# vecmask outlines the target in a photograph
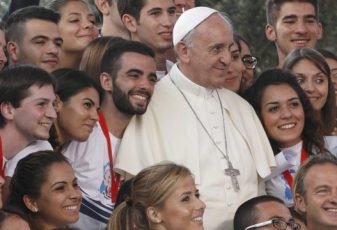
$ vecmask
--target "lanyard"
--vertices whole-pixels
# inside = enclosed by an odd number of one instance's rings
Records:
[[[113,158],[112,147],[110,139],[110,137],[108,129],[103,113],[101,111],[99,112],[98,113],[99,119],[99,123],[101,127],[107,143],[109,159],[110,164],[111,178],[111,199],[113,203],[115,203],[117,196],[118,191],[120,186],[120,176],[119,174],[115,174],[113,170]]]
[[[4,174],[4,167],[2,166],[4,166],[3,162],[4,164],[3,159],[3,150],[2,139],[0,135],[0,174],[3,178]]]
[[[293,188],[293,178],[290,173],[289,170],[287,170],[283,172],[283,175],[291,189]],[[308,153],[304,147],[302,147],[301,154],[301,158],[300,162],[302,165],[302,162],[306,160],[308,157]]]

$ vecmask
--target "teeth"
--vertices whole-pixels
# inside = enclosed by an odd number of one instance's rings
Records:
[[[202,217],[195,217],[197,218],[193,218],[192,221],[195,222],[202,222],[203,218],[202,220]]]
[[[337,209],[327,209],[327,211],[332,212],[337,212]]]
[[[77,208],[76,204],[75,206],[69,206],[65,207],[65,209],[70,210],[76,210]]]
[[[39,124],[46,127],[50,127],[51,124],[50,123],[46,123],[40,122]]]
[[[293,122],[292,124],[288,124],[280,126],[281,129],[289,129],[294,127],[295,125]]]
[[[147,98],[147,97],[140,95],[134,95],[132,96],[140,100],[146,100]]]

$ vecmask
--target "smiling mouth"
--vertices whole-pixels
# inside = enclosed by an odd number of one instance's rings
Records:
[[[52,125],[52,123],[48,122],[39,122],[39,126],[40,125],[46,128],[50,128]]]
[[[296,124],[294,123],[289,123],[287,124],[286,124],[279,126],[279,129],[281,129],[285,130],[290,129],[294,127],[295,127]]]
[[[292,39],[291,41],[296,44],[300,46],[302,46],[306,45],[309,41],[309,39]]]
[[[337,208],[325,208],[326,211],[332,213],[337,214]]]
[[[203,217],[201,216],[197,217],[196,217],[192,219],[192,222],[199,224],[202,224],[203,222]]]

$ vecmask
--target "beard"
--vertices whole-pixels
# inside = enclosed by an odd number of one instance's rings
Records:
[[[112,98],[114,103],[118,110],[125,114],[130,115],[141,115],[145,113],[148,106],[144,107],[146,108],[133,106],[129,99],[128,94],[136,92],[140,94],[148,96],[150,99],[151,95],[148,91],[142,90],[133,90],[128,92],[130,93],[127,94],[122,91],[114,81],[113,87],[112,96]]]

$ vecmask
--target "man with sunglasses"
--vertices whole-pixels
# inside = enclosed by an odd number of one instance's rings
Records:
[[[301,226],[293,219],[289,210],[286,206],[283,201],[278,198],[268,195],[264,195],[253,198],[243,203],[237,210],[235,214],[234,221],[234,230],[239,230],[260,229],[273,229],[284,230],[288,229],[297,230],[301,229]]]

